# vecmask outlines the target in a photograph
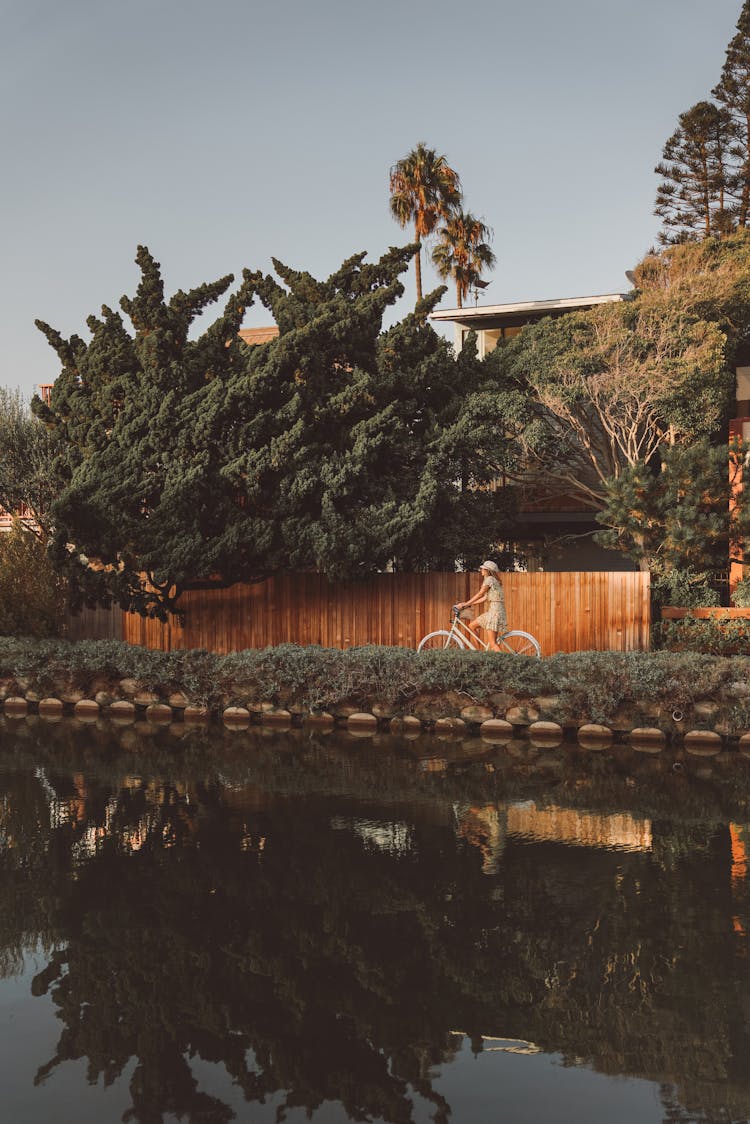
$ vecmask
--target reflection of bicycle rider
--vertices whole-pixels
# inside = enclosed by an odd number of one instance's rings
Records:
[[[487,602],[487,607],[484,612],[471,621],[467,622],[468,627],[474,634],[478,628],[488,632],[488,649],[498,652],[497,635],[506,631],[506,619],[503,590],[497,564],[491,561],[484,561],[480,567],[483,583],[478,593],[468,601],[456,603],[459,610],[481,602]]]

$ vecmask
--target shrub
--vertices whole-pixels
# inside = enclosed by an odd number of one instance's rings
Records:
[[[731,596],[731,600],[734,607],[739,608],[750,608],[750,578],[744,578],[737,583]]]
[[[15,520],[11,531],[0,535],[0,635],[47,637],[59,636],[63,630],[65,607],[65,590],[63,582],[53,569],[44,544],[35,534],[24,528],[19,519]]]
[[[700,607],[713,607],[720,605],[720,598],[715,588],[710,584],[711,576],[707,573],[697,573],[691,570],[680,570],[674,569],[660,576],[652,584],[652,597],[658,607],[668,605],[691,608]]]
[[[721,620],[686,617],[681,620],[661,622],[659,629],[659,643],[662,648],[674,651],[689,651],[721,656],[740,655],[750,655],[750,620],[736,619]]]

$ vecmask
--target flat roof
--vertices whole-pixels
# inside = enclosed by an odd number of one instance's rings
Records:
[[[572,311],[593,307],[597,305],[623,301],[627,295],[620,293],[610,293],[590,296],[573,297],[492,305],[437,310],[430,314],[430,319],[441,321],[454,321],[465,325],[477,320],[517,316],[526,314],[540,316],[557,311]]]

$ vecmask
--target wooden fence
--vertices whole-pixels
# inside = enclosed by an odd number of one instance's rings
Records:
[[[317,573],[278,577],[255,585],[238,585],[226,590],[195,590],[182,595],[184,621],[165,624],[122,613],[122,638],[128,642],[159,650],[202,648],[219,653],[289,642],[343,648],[366,644],[414,647],[426,632],[449,626],[451,604],[468,599],[480,586],[479,575],[459,573],[385,574],[357,583],[331,585]],[[559,651],[596,650],[647,650],[650,643],[650,587],[648,574],[619,572],[548,573],[505,573],[503,577],[509,627],[531,632],[539,640],[544,656]]]

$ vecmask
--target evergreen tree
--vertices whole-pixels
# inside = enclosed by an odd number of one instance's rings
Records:
[[[55,450],[55,437],[30,412],[28,403],[17,389],[0,388],[0,505],[7,513],[15,513],[24,508],[30,519],[25,525],[28,531],[46,542],[49,529],[49,514],[53,496],[51,468]]]
[[[652,466],[641,460],[608,482],[606,501],[597,519],[606,529],[596,536],[601,545],[622,551],[642,568],[657,575],[677,570],[726,575],[731,561],[743,561],[744,544],[750,534],[750,500],[745,492],[738,488],[744,469],[746,450],[737,446],[728,453],[726,445],[712,445],[706,438],[687,445],[677,445],[663,451],[660,463]]]
[[[441,279],[453,278],[456,284],[457,304],[460,309],[471,287],[476,284],[485,269],[492,268],[496,259],[489,243],[492,233],[486,224],[469,212],[457,210],[446,218],[438,231],[439,241],[432,254],[432,258]]]
[[[730,233],[736,226],[736,195],[737,183],[732,164],[732,157],[735,129],[730,110],[703,100],[679,116],[679,126],[665,144],[662,159],[654,171],[663,178],[657,191],[655,212],[665,224],[659,240],[664,244]]]
[[[181,591],[199,581],[226,584],[260,579],[280,570],[317,569],[334,578],[350,578],[391,567],[452,567],[458,558],[474,563],[507,534],[513,491],[493,492],[487,486],[513,454],[511,441],[496,441],[506,411],[519,408],[517,397],[486,393],[484,369],[471,349],[457,359],[424,320],[443,290],[424,301],[419,311],[383,334],[382,313],[404,292],[399,278],[416,250],[407,246],[366,265],[363,253],[351,258],[325,283],[275,262],[280,279],[247,272],[219,319],[196,339],[187,339],[194,317],[229,288],[231,277],[165,301],[159,265],[143,247],[137,257],[143,274],[135,298],[120,302],[134,326],[131,335],[119,314],[108,309],[89,321],[92,341],[64,340],[45,324],[40,325],[64,366],[48,407],[36,400],[34,409],[61,439],[53,474],[60,494],[54,505],[53,556],[68,575],[79,601],[117,601],[122,607],[161,617],[176,609]],[[281,336],[260,347],[246,348],[237,335],[244,311],[255,295],[274,313]]]
[[[416,241],[421,242],[432,233],[440,220],[447,217],[460,205],[462,196],[459,176],[449,165],[445,156],[419,142],[415,148],[393,166],[390,175],[390,208],[393,216],[402,228],[413,222]],[[418,248],[415,257],[417,303],[422,300],[421,253]]]
[[[732,152],[736,165],[738,205],[737,212],[737,222],[740,227],[747,226],[750,219],[750,0],[745,0],[737,24],[737,32],[728,45],[726,58],[719,83],[713,90],[713,96],[728,113],[732,122],[734,141]]]

